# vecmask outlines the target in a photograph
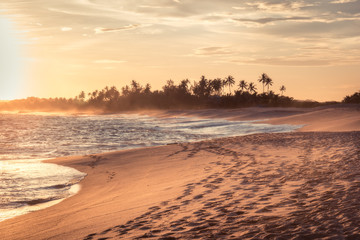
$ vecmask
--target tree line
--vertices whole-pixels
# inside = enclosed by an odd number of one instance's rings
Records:
[[[143,86],[133,79],[130,84],[123,87],[119,90],[114,86],[105,88],[101,90],[96,90],[87,94],[83,91],[74,99],[83,104],[83,108],[90,107],[99,108],[110,111],[117,111],[149,108],[152,109],[163,109],[180,108],[187,109],[210,108],[224,108],[245,107],[258,105],[271,106],[287,106],[293,102],[293,98],[282,95],[286,90],[285,86],[281,86],[280,90],[281,94],[276,94],[270,89],[273,84],[273,80],[264,72],[257,81],[263,85],[263,91],[259,94],[255,83],[242,80],[238,82],[230,75],[224,78],[219,78],[209,79],[202,75],[199,81],[194,81],[192,84],[189,79],[182,80],[177,84],[172,80],[167,80],[164,86],[159,90],[152,91],[150,83]]]
[[[360,91],[357,92],[354,93],[354,94],[346,96],[343,100],[343,103],[359,104],[360,104]]]
[[[284,95],[286,88],[283,84],[279,89],[279,94],[272,91],[273,81],[266,73],[262,73],[257,80],[262,86],[262,92],[259,93],[255,82],[248,82],[244,80],[237,81],[230,75],[224,78],[219,78],[209,79],[202,75],[200,80],[192,83],[187,79],[182,80],[177,84],[172,80],[167,80],[165,85],[159,90],[152,91],[150,83],[143,86],[138,82],[133,79],[130,84],[124,86],[119,90],[114,86],[105,88],[87,93],[81,91],[79,95],[73,98],[38,98],[32,97],[25,99],[16,100],[0,103],[0,110],[49,111],[60,111],[75,110],[79,111],[96,110],[103,112],[116,112],[143,109],[189,109],[212,108],[232,108],[258,106],[279,107],[312,107],[319,106],[320,103],[313,101],[299,101]]]

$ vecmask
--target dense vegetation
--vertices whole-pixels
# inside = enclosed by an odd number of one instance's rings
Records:
[[[277,94],[270,89],[274,82],[267,74],[263,73],[257,81],[262,85],[262,93],[258,93],[257,87],[255,83],[242,80],[237,83],[231,75],[224,78],[208,79],[204,76],[192,84],[188,79],[182,80],[179,84],[175,84],[173,80],[168,80],[161,90],[152,91],[149,83],[142,87],[138,82],[133,80],[130,84],[122,87],[120,91],[114,86],[105,88],[101,90],[96,90],[87,94],[82,91],[78,96],[69,99],[63,98],[49,98],[49,99],[30,97],[26,99],[15,100],[7,102],[0,102],[0,110],[35,111],[64,111],[71,110],[84,111],[91,110],[107,112],[115,112],[142,109],[188,109],[211,108],[231,108],[257,106],[282,107],[312,107],[319,106],[320,103],[313,101],[296,101],[292,97],[284,96],[286,90],[285,86],[281,86],[279,90],[282,94]],[[346,97],[352,99],[357,97]]]
[[[343,101],[343,103],[355,103],[359,104],[360,102],[360,91],[357,91],[359,92],[355,92],[353,95],[349,96],[346,96]]]

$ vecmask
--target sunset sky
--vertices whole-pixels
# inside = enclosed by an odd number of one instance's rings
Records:
[[[320,101],[341,100],[345,96],[360,90],[360,0],[313,0],[291,1],[267,0],[257,1],[243,0],[98,0],[34,0],[30,1],[8,0],[0,0],[0,100],[32,96],[41,97],[73,97],[83,90],[87,92],[114,85],[120,88],[134,79],[142,84],[150,83],[153,89],[159,89],[169,79],[173,79],[177,84],[181,79],[199,80],[201,75],[211,78],[233,76],[237,82],[243,80],[256,82],[259,90],[263,89],[257,81],[261,73],[266,72],[274,81],[273,90],[278,93],[280,85],[285,85],[287,89],[286,94],[299,99],[311,99]]]

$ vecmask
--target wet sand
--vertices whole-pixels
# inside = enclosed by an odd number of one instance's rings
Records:
[[[134,239],[138,238],[161,239],[325,239],[360,239],[360,141],[359,122],[360,116],[358,108],[328,108],[301,112],[295,109],[289,113],[277,115],[269,110],[273,123],[297,123],[306,124],[304,132],[272,134],[259,134],[192,143],[177,144],[165,146],[51,160],[53,162],[73,167],[88,174],[81,184],[82,188],[78,194],[52,207],[4,221],[0,223],[0,239]],[[221,117],[243,119],[239,112],[234,111],[232,116],[228,111],[228,117],[216,112],[206,114],[217,114]],[[257,114],[263,119],[263,110],[250,109],[248,114],[253,116]],[[168,111],[153,113],[159,115],[180,114]],[[332,132],[312,132],[325,130]],[[187,112],[181,114],[196,114]]]
[[[360,131],[360,105],[343,105],[339,104],[334,106],[327,106],[312,108],[265,108],[257,107],[233,109],[215,109],[180,111],[175,110],[165,111],[142,111],[141,113],[158,117],[190,116],[204,118],[221,118],[235,121],[252,120],[260,120],[263,122],[273,124],[282,124],[305,125],[305,126],[297,131],[301,132],[314,131],[329,131],[333,132],[350,131]]]

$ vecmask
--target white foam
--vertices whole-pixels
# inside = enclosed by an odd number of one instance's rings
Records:
[[[30,160],[26,161],[23,160],[19,161],[0,161],[0,167],[1,171],[0,178],[1,185],[0,190],[0,194],[1,198],[0,203],[0,221],[30,212],[48,207],[58,203],[64,199],[73,195],[78,192],[80,188],[78,182],[86,175],[75,169],[50,163],[45,163],[38,160]]]
[[[156,118],[148,116],[133,114],[103,115],[81,115],[71,116],[67,115],[15,114],[0,114],[0,197],[0,221],[9,217],[40,209],[54,204],[62,199],[70,196],[78,191],[79,185],[74,184],[85,176],[75,169],[48,163],[44,163],[38,160],[69,155],[81,155],[148,146],[164,145],[172,143],[189,142],[222,137],[237,136],[255,133],[270,132],[290,132],[302,126],[282,125],[274,125],[259,123],[255,121],[229,121],[221,119],[199,119],[191,117],[163,118]],[[26,203],[38,203],[31,206]]]

